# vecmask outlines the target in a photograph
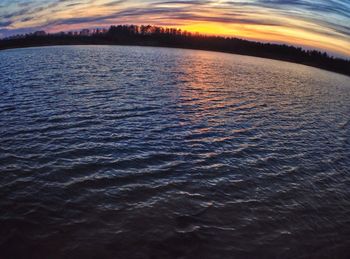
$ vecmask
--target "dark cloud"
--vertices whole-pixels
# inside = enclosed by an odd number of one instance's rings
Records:
[[[71,3],[66,5],[67,7],[71,7],[81,5],[85,3]]]
[[[322,0],[311,1],[305,0],[258,0],[253,3],[249,4],[257,6],[285,11],[304,10],[313,13],[320,13],[342,15],[342,16],[350,18],[350,2],[346,3],[346,1]]]
[[[10,23],[12,22],[8,21],[6,22],[0,22],[0,29],[2,27],[6,27],[12,24]]]
[[[20,7],[27,7],[33,4],[33,2],[21,2],[16,4]]]
[[[114,1],[104,4],[104,6],[114,6],[122,4],[128,1],[124,0],[116,0],[118,1]]]
[[[206,5],[212,3],[216,2],[215,1],[205,0],[202,1],[198,0],[190,0],[188,1],[184,0],[180,0],[178,1],[165,1],[154,3],[155,4],[160,5],[158,4],[167,5]]]

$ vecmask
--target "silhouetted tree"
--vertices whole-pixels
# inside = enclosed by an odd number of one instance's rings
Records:
[[[139,45],[154,46],[175,47],[217,51],[262,57],[288,61],[321,68],[332,71],[345,74],[350,76],[350,60],[331,57],[326,52],[322,52],[315,50],[304,50],[299,47],[266,43],[262,43],[227,37],[211,36],[202,35],[198,33],[192,33],[173,28],[166,28],[148,25],[119,25],[115,26],[111,26],[108,31],[96,30],[90,34],[84,33],[71,32],[67,33],[51,34],[47,34],[42,31],[24,35],[18,35],[6,39],[0,40],[0,49],[35,46],[57,45],[78,44],[102,44]]]

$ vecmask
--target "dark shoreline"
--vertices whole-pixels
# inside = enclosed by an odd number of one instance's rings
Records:
[[[7,39],[0,40],[0,50],[21,48],[68,45],[118,45],[141,46],[162,47],[212,51],[233,54],[245,55],[289,62],[310,66],[345,75],[350,76],[350,60],[331,57],[326,53],[322,53],[315,50],[305,50],[291,46],[266,43],[255,42],[233,38],[216,37],[212,36],[191,35],[160,33],[152,33],[144,34],[137,32],[131,31],[132,26],[120,26],[116,27],[112,26],[107,33],[87,36],[75,36],[66,34],[37,36],[33,35],[27,35],[21,38]]]

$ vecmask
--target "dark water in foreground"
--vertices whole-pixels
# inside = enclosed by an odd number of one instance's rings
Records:
[[[133,47],[84,46],[21,49],[0,51],[0,258],[350,258],[350,78],[321,70],[294,64],[242,56],[199,51]]]

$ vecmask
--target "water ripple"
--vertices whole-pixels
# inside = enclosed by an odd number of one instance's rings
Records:
[[[347,258],[349,254],[350,176],[350,141],[349,137],[350,87],[347,77],[309,67],[264,59],[200,51],[139,47],[73,46],[9,50],[0,52],[0,211],[0,257],[9,258],[102,258]]]

